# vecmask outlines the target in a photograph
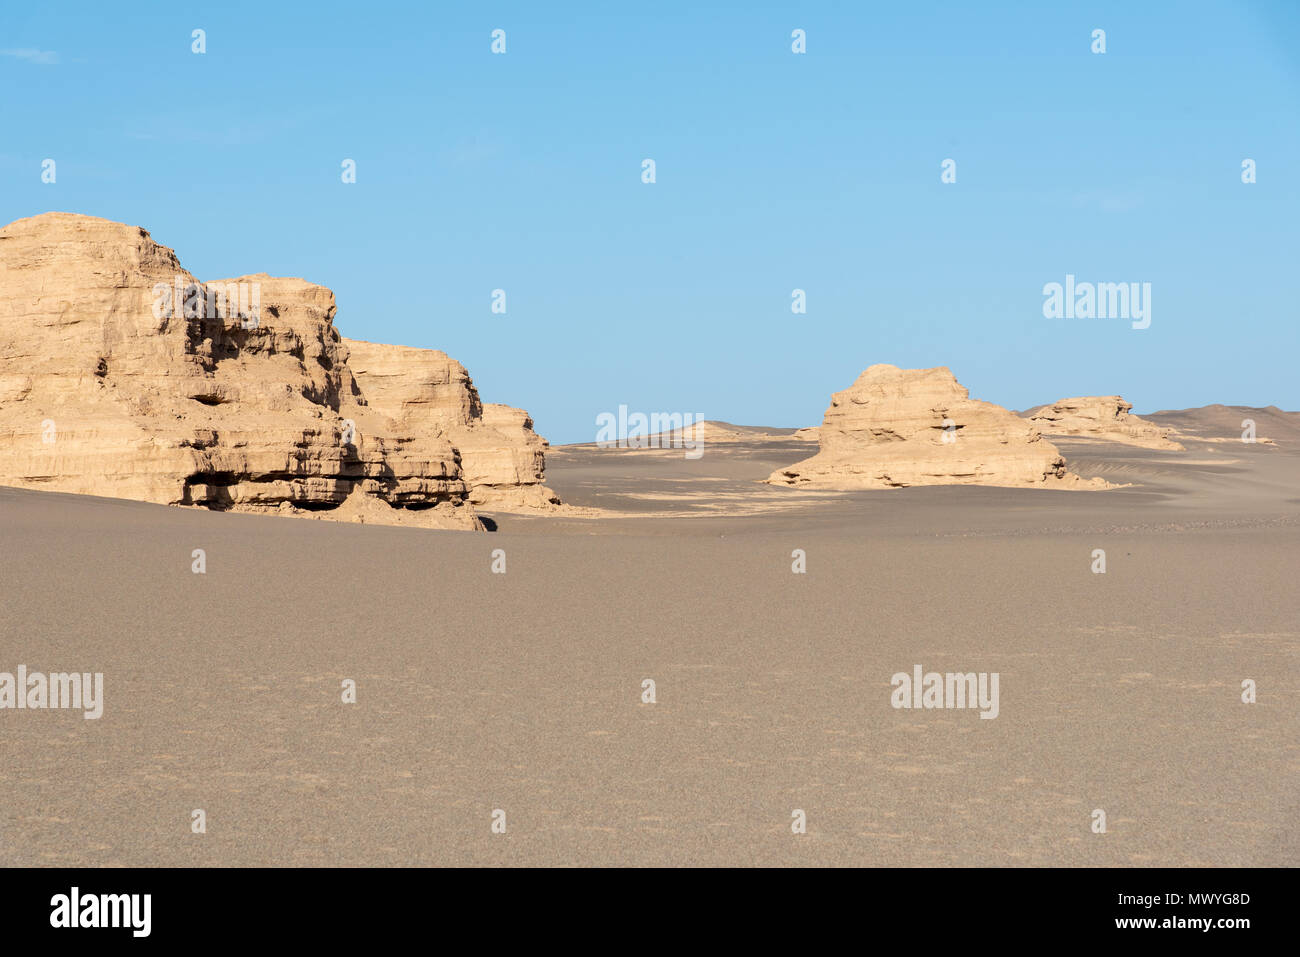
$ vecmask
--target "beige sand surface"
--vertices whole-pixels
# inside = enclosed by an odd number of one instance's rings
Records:
[[[1300,593],[1300,429],[1284,413],[1258,425],[1277,447],[1190,442],[1185,453],[1060,440],[1072,469],[1129,487],[1088,493],[967,487],[810,494],[758,484],[773,470],[816,449],[787,439],[726,443],[689,462],[679,452],[613,453],[575,446],[548,453],[548,482],[568,504],[600,510],[601,519],[495,516],[495,534],[352,525],[190,511],[132,502],[0,488],[0,669],[103,671],[107,704],[98,722],[72,712],[0,711],[0,863],[88,865],[580,864],[953,865],[1280,865],[1300,862]],[[891,674],[924,669],[1001,673],[1000,716],[890,708]],[[1231,411],[1145,416],[1213,439],[1234,423]],[[340,703],[341,679],[358,681],[358,704]],[[1258,704],[1240,702],[1242,679],[1258,681]],[[640,704],[642,679],[657,681],[658,703]],[[806,550],[808,574],[791,574],[791,550]],[[207,575],[191,573],[192,549],[206,549]],[[207,834],[190,833],[193,808],[207,811]],[[808,834],[790,833],[794,808],[807,811]],[[1094,808],[1107,811],[1108,834],[1089,831]],[[1094,548],[1107,550],[1107,574],[1090,573]],[[491,574],[492,550],[505,549],[507,574]],[[506,810],[507,833],[490,833],[494,808]]]

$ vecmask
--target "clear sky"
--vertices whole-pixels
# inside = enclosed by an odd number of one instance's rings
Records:
[[[336,291],[339,329],[348,337],[442,349],[466,364],[485,399],[527,408],[552,442],[592,441],[601,411],[690,412],[749,425],[816,425],[830,398],[872,363],[950,367],[974,396],[1018,409],[1078,394],[1124,394],[1139,412],[1217,403],[1300,407],[1300,2],[955,3],[795,2],[246,3],[14,3],[0,13],[0,222],[58,209],[143,225],[201,279],[257,272],[304,277]],[[1070,274],[1082,281],[1151,283],[1151,327],[1136,331],[1127,320],[1045,319],[1043,287]],[[791,313],[793,289],[806,290],[807,314]],[[506,290],[506,314],[491,313],[492,290]],[[41,162],[56,159],[56,183],[41,183]],[[206,30],[206,54],[192,53],[192,30]],[[792,53],[792,30],[806,30],[806,54]],[[505,30],[506,54],[492,54],[492,30]],[[356,184],[341,182],[343,160],[356,160]],[[944,159],[956,161],[956,183],[940,182]],[[1092,30],[1105,29],[1106,53],[1092,53]],[[642,183],[643,159],[656,161],[656,183]],[[1241,182],[1245,158],[1255,160],[1257,183]]]

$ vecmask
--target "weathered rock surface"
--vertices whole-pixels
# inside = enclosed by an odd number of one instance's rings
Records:
[[[1101,479],[1086,481],[1067,471],[1063,456],[1025,420],[1001,406],[972,399],[947,368],[907,370],[879,363],[864,371],[851,387],[834,395],[819,432],[820,450],[815,456],[773,473],[767,481],[773,484],[826,489],[855,489],[958,484],[1056,488],[1099,488],[1107,485]]]
[[[462,477],[468,489],[469,502],[489,508],[542,507],[560,503],[558,498],[544,483],[546,441],[535,433],[532,420],[525,411],[500,404],[482,403],[470,377],[462,364],[438,351],[344,339],[351,354],[350,365],[371,408],[389,417],[399,431],[417,433],[435,432],[445,434],[459,452]]]
[[[467,528],[481,528],[473,506],[473,485],[444,421],[472,429],[483,419],[464,407],[466,389],[449,382],[423,396],[428,412],[417,429],[370,405],[349,364],[349,348],[332,324],[337,309],[331,290],[302,280],[258,275],[201,283],[142,228],[74,214],[52,213],[14,222],[0,231],[0,484],[221,509],[299,512],[352,520]],[[515,441],[540,480],[542,440],[514,428],[500,433],[503,446]],[[435,362],[460,366],[439,352]]]
[[[1095,396],[1062,399],[1052,404],[1029,410],[1024,415],[1042,434],[1049,435],[1087,438],[1115,442],[1154,449],[1183,450],[1184,446],[1172,438],[1174,429],[1158,426],[1130,413],[1132,405],[1119,396]]]

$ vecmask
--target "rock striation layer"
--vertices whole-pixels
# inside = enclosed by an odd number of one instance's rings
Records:
[[[440,351],[344,339],[351,355],[350,366],[372,409],[388,416],[399,432],[444,434],[459,452],[462,475],[471,503],[487,507],[544,507],[560,503],[558,498],[544,483],[546,441],[533,431],[533,422],[525,411],[501,404],[483,403],[464,366]]]
[[[362,521],[480,529],[474,503],[555,501],[542,485],[544,441],[533,433],[526,413],[484,409],[463,367],[439,352],[407,349],[447,375],[416,384],[418,415],[391,404],[383,382],[369,381],[380,403],[374,406],[350,364],[350,346],[333,325],[337,305],[330,289],[299,279],[253,275],[202,283],[182,267],[173,251],[154,242],[145,229],[76,214],[48,213],[0,228],[0,484],[217,509],[294,512]],[[505,458],[527,464],[513,471],[500,466]]]
[[[1183,450],[1184,446],[1171,437],[1176,433],[1173,429],[1158,426],[1130,413],[1132,405],[1119,396],[1095,396],[1062,399],[1053,404],[1039,407],[1025,412],[1025,416],[1042,434],[1066,437],[1079,437],[1120,443],[1154,449]]]
[[[835,394],[818,433],[820,450],[815,456],[773,473],[766,481],[773,484],[826,489],[857,489],[960,484],[1055,488],[1105,488],[1102,479],[1087,481],[1067,471],[1063,455],[1025,420],[1001,406],[972,399],[946,367],[909,371],[881,363],[865,370],[850,388]]]

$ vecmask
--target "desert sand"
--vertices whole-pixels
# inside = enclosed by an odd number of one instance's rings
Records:
[[[1144,416],[1158,427],[1177,428],[1184,452],[1054,435],[1073,473],[1116,486],[1097,492],[970,485],[830,492],[765,485],[769,474],[817,454],[818,444],[773,432],[709,446],[697,461],[673,450],[551,449],[546,458],[546,486],[591,517],[478,509],[495,533],[299,521],[26,489],[0,488],[1,667],[104,672],[104,716],[93,722],[69,711],[0,711],[6,760],[0,766],[0,860],[9,865],[556,865],[1286,865],[1298,860],[1300,702],[1297,485],[1300,433],[1297,413],[1220,407]],[[999,672],[1002,698],[996,721],[967,710],[894,710],[890,676],[918,665],[938,671]],[[1240,442],[1240,420],[1250,414],[1274,444]],[[207,833],[191,833],[191,810],[206,810]],[[1258,703],[1242,703],[1242,680],[1257,681]],[[1107,811],[1107,833],[1090,831],[1093,809]],[[341,703],[343,680],[357,681],[357,703]],[[793,550],[806,552],[807,574],[791,573]],[[806,812],[807,834],[791,833],[793,810]],[[657,703],[641,703],[645,678],[656,681]],[[1107,552],[1107,573],[1090,571],[1097,548]],[[196,548],[206,550],[206,574],[191,572]],[[493,810],[506,812],[506,833],[491,832]],[[492,573],[496,549],[505,552],[506,574]]]

